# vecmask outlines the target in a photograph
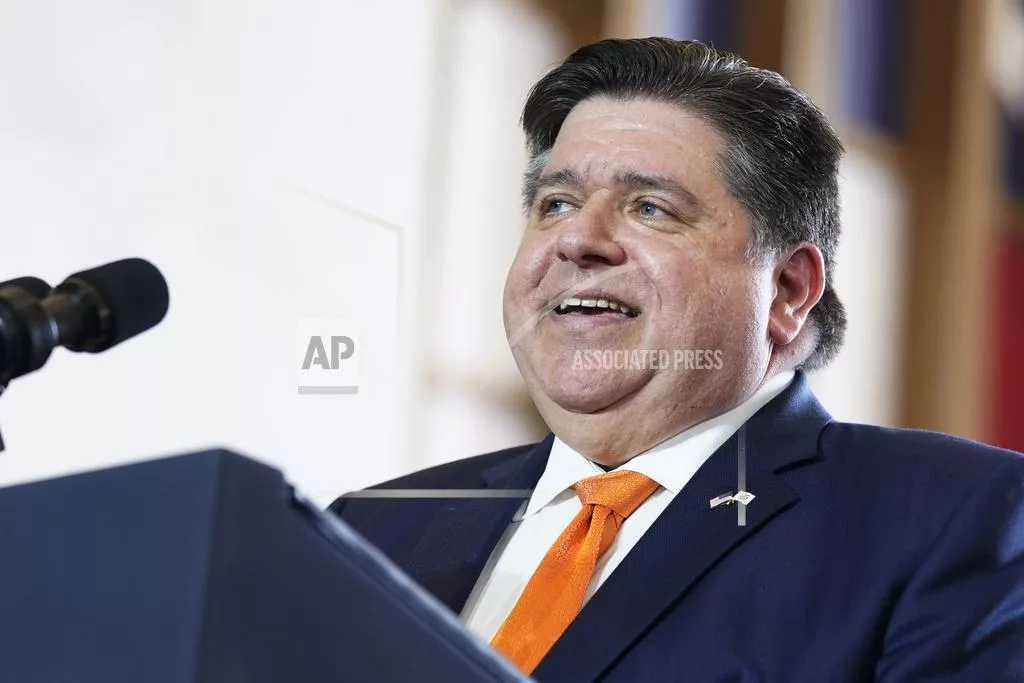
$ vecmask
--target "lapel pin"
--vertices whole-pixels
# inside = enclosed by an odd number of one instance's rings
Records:
[[[733,504],[734,500],[733,494],[731,491],[718,496],[710,500],[710,508],[714,509],[721,506],[725,506]]]
[[[716,497],[710,500],[710,508],[714,509],[718,507],[731,505],[735,503],[739,503],[745,506],[749,504],[756,496],[749,492],[741,490],[734,495],[731,491]]]
[[[745,506],[749,504],[755,497],[755,495],[749,492],[741,490],[733,496],[733,500]]]

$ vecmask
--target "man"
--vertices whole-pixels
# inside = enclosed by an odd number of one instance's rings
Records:
[[[339,500],[331,507],[482,636],[539,681],[1024,682],[1024,461],[1012,453],[940,434],[838,423],[817,403],[803,373],[826,364],[839,350],[846,321],[830,279],[839,231],[837,173],[842,147],[818,108],[781,77],[696,42],[651,39],[603,42],[581,48],[534,86],[521,117],[532,157],[524,185],[529,220],[504,293],[504,318],[511,348],[532,398],[553,433],[540,443],[458,461],[383,484],[384,489],[471,489],[464,499]]]

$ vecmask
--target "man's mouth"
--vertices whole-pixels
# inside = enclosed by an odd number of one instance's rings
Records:
[[[582,296],[584,297],[568,297],[562,300],[552,311],[558,315],[580,315],[593,316],[606,315],[620,317],[634,318],[639,316],[641,312],[637,306],[629,304],[620,300],[606,296],[596,297]]]

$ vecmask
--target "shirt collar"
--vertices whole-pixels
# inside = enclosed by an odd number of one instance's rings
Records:
[[[746,401],[733,409],[690,428],[637,456],[615,469],[639,472],[648,476],[673,495],[677,494],[710,456],[722,445],[752,416],[789,386],[796,374],[791,371],[774,376]],[[523,517],[529,517],[553,502],[559,495],[581,479],[604,473],[604,469],[571,448],[556,436],[553,442],[546,467],[533,492]]]

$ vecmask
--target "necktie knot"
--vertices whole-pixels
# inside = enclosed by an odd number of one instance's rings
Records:
[[[643,474],[626,470],[621,470],[598,475],[581,480],[573,485],[583,505],[598,505],[611,509],[620,520],[627,518],[660,486],[657,482]]]

